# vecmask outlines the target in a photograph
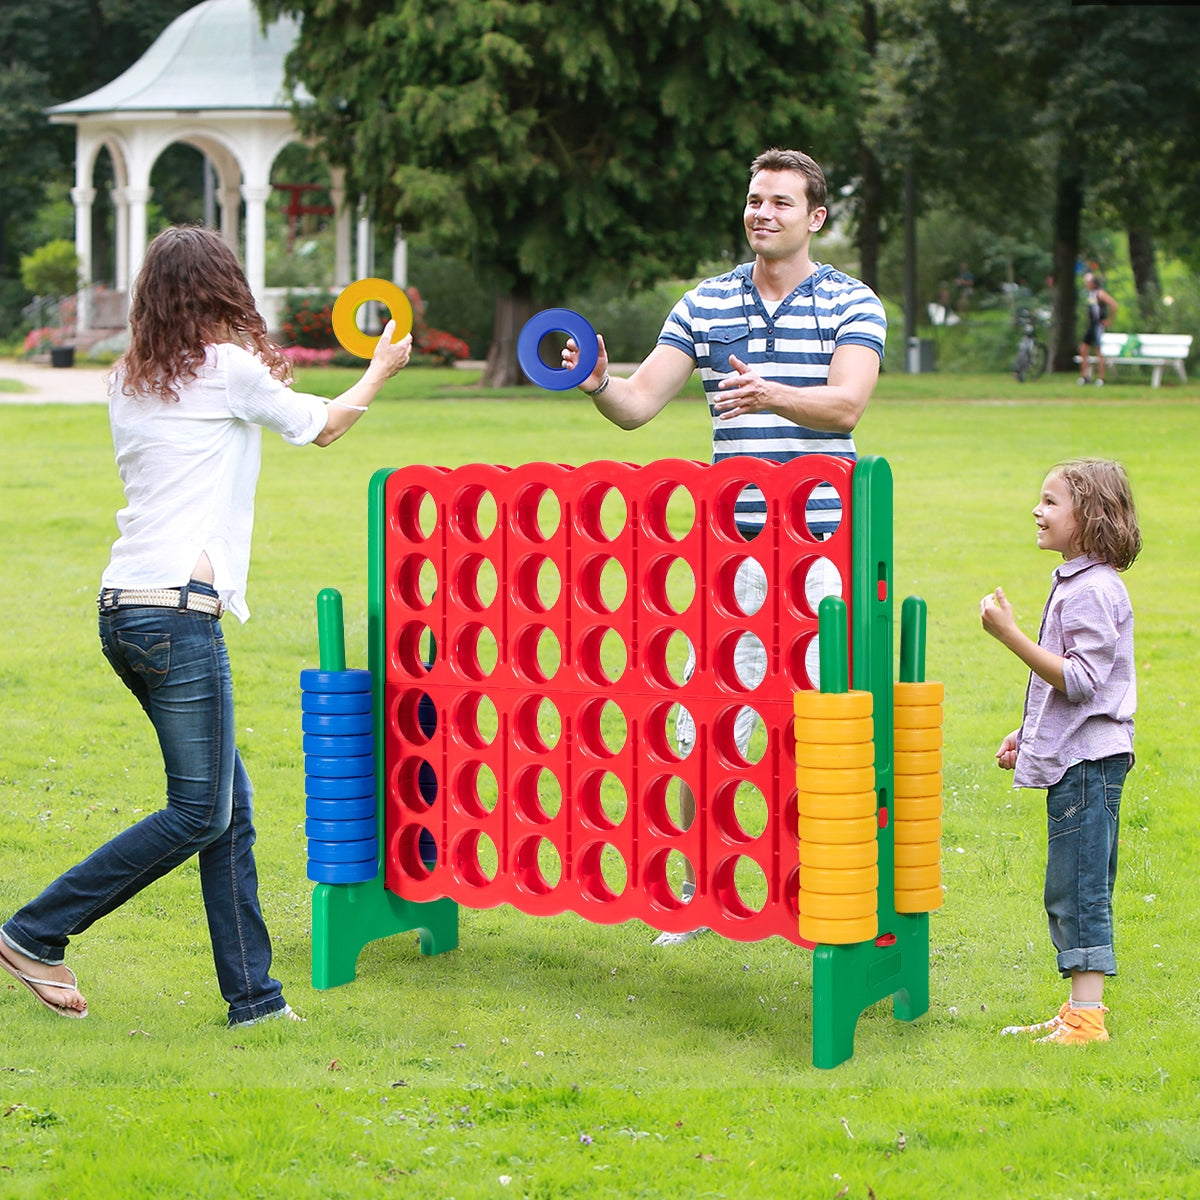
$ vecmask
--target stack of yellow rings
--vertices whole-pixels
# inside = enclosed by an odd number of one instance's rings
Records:
[[[940,866],[940,849],[942,802],[942,726],[944,686],[941,682],[899,683],[894,684],[894,797],[895,908],[898,913],[919,913],[937,910],[943,902]]]
[[[875,938],[877,930],[878,854],[872,707],[873,695],[865,690],[837,694],[806,691],[794,694],[799,824],[799,934],[806,941],[832,945],[857,943]]]

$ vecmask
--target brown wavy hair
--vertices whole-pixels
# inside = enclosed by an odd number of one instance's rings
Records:
[[[1143,546],[1130,484],[1124,467],[1117,461],[1092,458],[1077,458],[1059,464],[1049,473],[1063,481],[1072,496],[1079,548],[1082,552],[1109,564],[1122,572],[1134,563]]]
[[[196,378],[211,343],[236,342],[262,359],[275,377],[287,383],[291,377],[291,363],[267,334],[266,325],[258,311],[244,273],[232,251],[216,232],[199,226],[173,226],[163,231],[151,241],[135,285],[130,311],[130,346],[116,365],[125,395],[154,395],[166,401],[179,401],[177,386]]]

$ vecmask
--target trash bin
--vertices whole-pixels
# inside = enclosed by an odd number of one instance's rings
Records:
[[[907,348],[907,360],[906,367],[907,373],[929,373],[935,371],[935,343],[933,339],[909,338]]]
[[[59,346],[50,348],[50,365],[55,368],[66,368],[73,367],[75,348],[71,346]]]

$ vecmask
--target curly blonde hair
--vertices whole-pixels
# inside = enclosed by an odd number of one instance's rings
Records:
[[[1072,497],[1079,546],[1082,552],[1109,564],[1122,572],[1134,563],[1143,546],[1129,479],[1121,463],[1111,460],[1092,458],[1077,458],[1058,464],[1049,473],[1062,480]]]
[[[150,244],[136,282],[130,310],[130,346],[116,365],[124,395],[153,395],[165,401],[179,401],[178,386],[196,378],[210,344],[227,341],[239,343],[262,359],[275,377],[287,383],[291,377],[291,363],[269,336],[244,274],[232,251],[216,232],[199,226],[172,226],[157,235]]]

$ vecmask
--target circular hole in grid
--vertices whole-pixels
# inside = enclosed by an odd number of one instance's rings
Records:
[[[535,895],[547,895],[556,887],[561,877],[562,867],[561,857],[553,841],[542,836],[531,836],[518,843],[513,856],[515,881],[522,889]]]
[[[628,593],[628,581],[625,568],[617,558],[600,554],[587,557],[580,568],[577,577],[578,596],[581,603],[592,612],[601,615],[607,615],[616,611],[624,602]]]
[[[494,842],[487,834],[477,829],[467,829],[454,843],[451,850],[450,861],[454,875],[467,886],[484,888],[494,880],[498,869],[498,858]]]
[[[578,641],[578,662],[581,671],[589,681],[598,686],[603,687],[619,681],[626,669],[628,661],[628,651],[622,639],[614,628],[602,626],[594,626],[585,631]]]
[[[678,541],[686,537],[694,528],[696,516],[695,500],[690,491],[682,485],[669,481],[663,481],[650,489],[644,501],[643,522],[648,532],[657,539],[664,541]]]
[[[461,695],[454,707],[452,733],[471,749],[484,749],[494,741],[498,731],[498,715],[494,701],[485,692],[469,691]]]
[[[784,883],[784,902],[788,912],[793,921],[798,920],[799,916],[799,880],[800,870],[798,866],[792,869]]]
[[[726,764],[734,766],[752,766],[761,761],[766,752],[767,740],[766,726],[757,710],[749,706],[733,705],[725,708],[719,712],[713,724],[713,745],[716,752]]]
[[[396,704],[396,725],[401,738],[410,746],[421,746],[428,742],[436,731],[438,716],[436,706],[429,695],[418,689],[409,689],[400,694]]]
[[[477,542],[485,540],[494,532],[497,521],[497,510],[495,498],[488,489],[480,485],[468,485],[460,490],[453,498],[450,508],[452,526],[467,540]]]
[[[437,850],[436,841],[423,825],[416,823],[407,823],[401,829],[396,839],[396,859],[402,872],[411,879],[421,882],[428,877],[437,863]]]
[[[556,494],[545,485],[531,484],[521,490],[515,499],[513,519],[517,529],[528,541],[546,541],[558,530],[561,520],[561,504]]]
[[[519,630],[513,644],[514,651],[513,662],[518,672],[525,678],[536,683],[545,683],[556,675],[561,665],[562,651],[558,638],[549,627],[542,625],[526,625]]]
[[[843,583],[840,571],[832,561],[822,556],[802,558],[793,568],[790,583],[790,590],[793,604],[802,615],[816,619],[820,602],[826,596],[843,596]]]
[[[580,855],[578,876],[582,893],[593,900],[603,903],[617,899],[624,891],[628,882],[628,871],[623,857],[615,845],[603,842],[588,843]]]
[[[498,789],[496,776],[491,767],[475,760],[468,760],[460,766],[455,776],[453,794],[455,800],[461,810],[476,819],[482,819],[494,811],[498,803]]]
[[[628,722],[624,710],[612,700],[599,698],[591,700],[581,709],[577,724],[578,739],[584,749],[595,757],[604,758],[615,756],[625,748],[628,738]]]
[[[418,755],[409,754],[404,756],[399,765],[396,774],[396,796],[409,811],[424,815],[437,795],[437,776],[432,764],[426,759]]]
[[[624,496],[614,485],[596,481],[581,492],[577,504],[577,520],[582,531],[590,538],[596,541],[612,541],[619,536],[627,524],[628,510]]]
[[[692,751],[696,738],[695,723],[691,713],[682,704],[665,702],[652,706],[647,712],[642,728],[643,736],[652,754],[665,762],[677,762],[686,758]]]
[[[726,613],[735,616],[757,614],[766,601],[767,580],[764,569],[758,559],[745,555],[732,555],[722,560],[717,573],[714,600],[718,607]]]
[[[643,875],[646,890],[652,901],[664,909],[677,910],[683,907],[682,890],[686,869],[691,861],[678,850],[659,850],[646,859]]]
[[[801,688],[819,689],[819,644],[816,632],[809,632],[794,639],[788,649],[786,661],[790,675]]]
[[[597,829],[612,830],[621,824],[628,812],[628,795],[622,779],[613,772],[599,770],[586,773],[578,783],[579,807],[584,819]]]
[[[437,505],[431,493],[421,486],[412,486],[402,491],[396,500],[395,515],[396,524],[399,532],[406,540],[415,542],[427,540],[433,533],[437,525]]]
[[[713,818],[724,837],[736,842],[749,842],[761,837],[767,827],[768,809],[764,795],[760,789],[747,780],[730,780],[720,786],[713,795],[712,804]]]
[[[531,822],[544,823],[557,817],[562,808],[562,791],[560,782],[553,772],[543,767],[531,766],[519,771],[514,782],[514,796],[517,809]]]
[[[460,606],[474,612],[481,612],[492,604],[497,594],[498,586],[497,572],[494,563],[485,556],[472,553],[463,557],[456,564],[451,595]]]
[[[795,488],[789,497],[785,507],[786,521],[797,536],[813,541],[830,535],[840,527],[842,506],[837,489],[827,480],[816,479],[804,481]]]
[[[531,612],[544,613],[554,606],[559,600],[562,588],[560,571],[556,563],[544,554],[532,554],[523,557],[518,561],[514,570],[514,595],[517,602]]]
[[[731,916],[741,919],[748,919],[758,914],[764,907],[767,896],[767,877],[760,864],[749,855],[731,855],[720,862],[713,874],[713,892],[720,906]]]
[[[554,748],[561,737],[562,723],[559,710],[549,698],[544,696],[531,695],[522,697],[514,707],[513,718],[513,728],[516,738],[525,749],[538,754],[545,753]]]
[[[411,621],[404,624],[398,632],[396,642],[396,664],[403,673],[412,676],[420,676],[426,674],[430,669],[429,663],[433,660],[434,644],[432,631],[429,626],[419,621]]]
[[[494,633],[489,627],[477,622],[468,622],[460,627],[454,646],[453,659],[462,675],[474,681],[481,681],[487,678],[495,668],[498,657],[498,644]]]
[[[713,651],[713,668],[718,683],[730,691],[741,692],[752,691],[761,685],[766,675],[766,649],[761,639],[754,633],[742,630],[731,630],[718,639]]]
[[[689,665],[695,662],[694,649],[690,640],[681,630],[668,627],[660,627],[652,632],[647,640],[645,658],[647,670],[655,684],[662,688],[673,689],[682,686],[690,674]]]
[[[644,580],[644,596],[652,609],[664,616],[671,617],[684,613],[691,605],[695,597],[696,587],[695,573],[689,563],[681,557],[669,555],[660,555],[651,561],[647,568]]]
[[[411,609],[418,610],[425,608],[432,602],[437,586],[437,571],[433,562],[422,554],[411,554],[403,557],[397,567],[395,579],[395,591],[402,604]]]
[[[755,531],[762,526],[765,509],[765,501],[760,488],[743,480],[732,479],[718,489],[713,501],[711,521],[716,528],[727,540],[737,543],[751,541],[757,533],[743,531],[739,524]]]
[[[686,826],[682,809],[682,794],[687,785],[679,776],[664,773],[655,777],[645,789],[643,807],[646,819],[652,829],[661,836],[673,837],[682,834],[690,824],[690,815]]]

